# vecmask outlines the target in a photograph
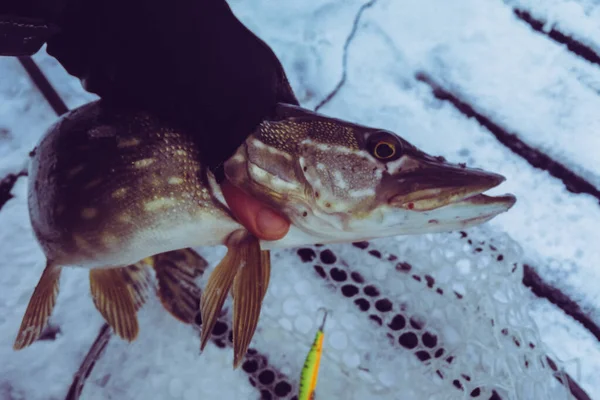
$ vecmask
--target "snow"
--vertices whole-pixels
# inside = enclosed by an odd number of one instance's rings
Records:
[[[518,243],[522,251],[519,261],[531,264],[542,277],[571,297],[600,325],[598,224],[600,215],[597,198],[567,192],[563,183],[508,150],[474,120],[466,118],[448,104],[435,99],[427,86],[413,78],[421,70],[527,143],[542,150],[600,187],[599,125],[600,71],[512,17],[512,9],[501,2],[427,0],[419,2],[377,0],[362,16],[355,36],[347,49],[347,80],[337,95],[319,111],[324,114],[394,131],[429,153],[499,173],[508,178],[494,193],[513,192],[518,200],[514,208],[485,225],[485,234],[508,235],[507,249]],[[331,310],[326,327],[327,333],[318,389],[320,398],[390,398],[401,388],[404,398],[419,398],[419,382],[428,382],[425,368],[401,349],[390,351],[385,334],[374,324],[367,324],[352,302],[332,290],[332,284],[317,277],[311,264],[300,263],[293,251],[274,251],[272,279],[253,346],[268,357],[269,364],[295,382],[322,315],[319,306]],[[30,230],[26,204],[26,177],[19,178],[0,214],[0,398],[63,399],[74,375],[103,322],[91,301],[86,272],[75,269],[63,272],[60,296],[51,322],[62,330],[55,340],[40,341],[24,351],[13,352],[12,344],[30,295],[43,269],[43,256]],[[192,327],[176,322],[152,295],[140,314],[141,337],[129,345],[114,336],[88,379],[82,399],[119,398],[126,399],[257,398],[258,393],[243,370],[231,371],[231,347],[223,350],[211,344],[199,355],[199,337]],[[272,47],[283,63],[302,104],[312,109],[336,86],[343,73],[344,45],[362,2],[353,0],[288,2],[230,0],[234,13]],[[56,117],[14,59],[0,58],[0,177],[22,170],[32,146]],[[592,398],[600,398],[600,386],[596,378],[600,365],[600,343],[583,327],[544,299],[521,293],[543,343]],[[413,308],[435,306],[437,300],[412,279],[404,280],[385,263],[364,256],[349,245],[333,247],[338,257],[382,288],[386,295]],[[433,248],[426,238],[377,241],[382,248],[396,249],[397,256],[424,262],[440,285],[450,285],[456,280],[467,293],[477,288],[461,278],[481,272],[481,285],[489,284],[473,259],[460,258],[454,266],[440,267],[451,256]],[[535,2],[519,0],[520,4],[545,12],[591,41],[600,38],[591,25],[594,8],[591,3],[569,1]],[[96,97],[82,91],[77,80],[67,75],[57,62],[41,52],[35,57],[71,109]],[[478,324],[476,318],[462,325],[447,324],[446,343],[476,334]],[[197,249],[213,268],[224,254],[223,248]],[[447,251],[461,252],[454,239],[439,235]],[[445,320],[431,312],[428,327]]]
[[[378,59],[386,54],[391,58],[405,60],[402,70],[391,60],[386,65],[388,74],[411,76],[420,71],[426,72],[509,131],[515,133],[528,144],[547,153],[600,188],[600,153],[585,150],[600,147],[600,117],[595,111],[600,105],[600,68],[574,56],[563,46],[532,30],[513,15],[512,9],[500,2],[486,3],[476,0],[449,2],[430,0],[411,3],[389,0],[378,0],[372,8],[367,9],[361,22],[366,28],[376,30],[381,41],[386,44],[374,59],[361,56],[361,65],[380,67]],[[337,9],[313,4],[314,17],[308,20],[298,17],[288,29],[272,23],[268,13],[252,13],[248,25],[263,38],[274,38],[268,42],[279,55],[287,70],[292,72],[292,85],[300,84],[299,99],[307,107],[316,105],[331,89],[342,75],[340,54],[354,17],[348,14],[348,7],[358,8],[361,3],[340,2]],[[253,10],[243,8],[237,13],[236,2],[231,2],[240,19]],[[259,2],[259,9],[275,8],[271,2]],[[342,22],[331,26],[333,18]],[[320,68],[327,63],[333,68]],[[301,24],[306,25],[304,30],[298,29]],[[283,13],[278,7],[274,12]]]
[[[553,306],[546,301],[539,300],[532,302],[532,315],[540,331],[544,333],[544,341],[563,362],[567,365],[572,377],[578,382],[587,382],[597,385],[598,368],[592,368],[586,367],[585,359],[600,358],[600,352],[596,339],[584,328],[580,324],[575,323],[565,315],[556,312]],[[598,397],[593,394],[598,393],[597,389],[588,389],[588,394],[593,398]]]
[[[42,130],[46,129],[55,118],[51,108],[45,102],[42,95],[28,79],[17,59],[0,57],[0,69],[2,73],[2,79],[0,79],[0,95],[3,99],[0,109],[0,166],[0,176],[4,177],[9,173],[17,173],[25,168],[25,162],[28,153],[33,147]],[[20,121],[27,120],[26,124]]]
[[[86,271],[70,270],[61,277],[61,298],[57,305],[51,322],[60,327],[59,339],[52,341],[42,341],[18,353],[13,351],[12,345],[31,294],[43,270],[45,262],[43,255],[33,236],[27,212],[26,193],[26,178],[20,178],[13,189],[14,198],[7,202],[0,213],[0,242],[2,246],[2,258],[0,262],[0,285],[2,289],[0,293],[0,361],[0,393],[10,399],[50,399],[63,398],[72,379],[103,321],[95,309],[89,295]],[[39,384],[31,385],[28,379],[32,377],[39,378]],[[60,340],[64,336],[69,340]]]
[[[518,200],[511,211],[492,220],[490,224],[508,233],[523,246],[526,257],[542,277],[578,301],[590,314],[596,323],[600,323],[600,294],[595,283],[600,280],[600,270],[595,266],[600,256],[596,232],[600,217],[600,209],[595,198],[585,195],[574,195],[565,189],[564,184],[543,171],[531,168],[527,162],[499,144],[494,137],[475,121],[466,119],[450,105],[434,99],[426,86],[413,80],[428,54],[427,49],[435,49],[440,41],[453,37],[452,46],[462,46],[463,52],[452,53],[457,58],[479,60],[478,65],[463,65],[457,71],[466,76],[471,76],[488,67],[490,55],[467,46],[459,38],[463,30],[470,31],[469,21],[477,20],[476,16],[467,17],[461,12],[484,12],[488,6],[491,11],[481,17],[480,26],[493,28],[503,22],[496,6],[476,2],[460,2],[460,7],[432,8],[432,2],[411,3],[410,12],[397,10],[394,2],[380,2],[364,13],[361,27],[349,48],[348,80],[337,96],[319,111],[325,114],[391,130],[430,153],[442,155],[450,160],[502,173],[508,180],[493,192],[498,194],[504,192],[514,193]],[[478,105],[486,101],[497,101],[496,112],[510,112],[523,119],[534,118],[543,126],[553,125],[552,114],[542,107],[514,107],[512,102],[496,100],[506,92],[500,85],[500,91],[478,97],[472,104]],[[333,76],[342,77],[342,64],[336,52],[323,48],[319,57],[313,56],[317,50],[310,41],[303,46],[307,64],[312,57],[321,63],[329,63],[336,72]],[[576,115],[566,121],[575,124],[592,124],[597,115],[595,105],[600,99],[597,95],[593,103],[573,102],[593,119],[581,122]],[[253,26],[262,27],[257,33],[266,38],[277,35],[277,30],[268,24],[266,15],[254,14]],[[599,152],[587,150],[594,147],[590,142],[568,139],[573,150],[578,148],[582,158],[597,159]],[[316,93],[315,98],[307,101],[306,106],[315,105],[326,96],[328,88],[320,91],[312,79],[300,92]],[[522,97],[533,97],[537,89],[520,81],[504,85],[510,90],[519,87]],[[506,44],[517,39],[522,43],[535,35],[529,31],[513,30],[511,36],[504,36]],[[277,36],[282,42],[280,47],[273,43],[274,49],[284,61],[289,51],[287,41],[294,41],[292,37],[283,40]],[[543,75],[553,79],[557,71],[569,71],[577,57],[571,56],[567,64],[552,69]],[[495,64],[499,71],[515,62],[508,56],[503,62],[497,60]],[[446,74],[441,67],[431,73],[434,78]],[[331,23],[311,28],[329,32]],[[317,61],[313,61],[315,65],[306,65],[306,70],[319,71]],[[571,131],[552,130],[557,136],[570,135]],[[504,21],[509,27],[519,23],[508,17]],[[600,159],[593,165],[595,174],[600,173]],[[599,140],[600,136],[591,134],[581,139]],[[436,20],[451,15],[450,24]],[[297,57],[302,48],[297,44],[292,52]],[[485,24],[486,16],[494,19],[494,24]],[[298,33],[295,42],[302,43],[302,34]],[[340,50],[344,44],[342,38],[336,46]],[[344,1],[339,7],[349,7]],[[574,227],[570,229],[560,229],[556,227]],[[285,65],[288,71],[293,65]],[[468,87],[477,88],[479,83]]]
[[[218,398],[231,399],[241,399],[252,398],[254,390],[242,370],[231,370],[231,359],[223,354],[224,352],[215,346],[208,346],[199,357],[199,338],[190,327],[175,321],[172,316],[165,313],[155,296],[151,297],[139,316],[140,325],[147,329],[141,329],[138,339],[130,344],[114,338],[108,344],[105,355],[97,364],[82,393],[82,399],[104,399],[108,398],[131,399],[135,398],[178,399]]]
[[[600,105],[600,68],[574,56],[563,46],[552,42],[539,34],[524,35],[530,30],[529,26],[517,21],[510,12],[486,6],[486,15],[476,16],[481,20],[489,20],[493,14],[494,23],[481,26],[476,23],[470,23],[464,28],[468,35],[459,41],[454,37],[448,37],[427,53],[423,68],[445,86],[471,103],[510,132],[514,132],[526,143],[545,152],[600,188],[600,175],[597,169],[600,164],[600,153],[585,150],[600,147],[600,117],[596,111]],[[518,46],[514,45],[514,37],[520,37]],[[527,113],[522,110],[536,110]]]
[[[595,233],[600,219],[600,211],[595,198],[583,195],[574,196],[564,188],[563,183],[551,177],[547,172],[533,169],[521,158],[497,143],[494,137],[475,121],[466,119],[449,105],[433,99],[429,90],[424,84],[412,83],[410,88],[391,85],[386,70],[391,63],[401,71],[405,70],[403,60],[393,56],[378,58],[382,68],[358,62],[382,53],[387,45],[378,39],[378,30],[365,28],[356,38],[356,46],[350,50],[350,59],[357,60],[350,65],[348,84],[333,102],[321,110],[331,115],[385,128],[400,134],[417,146],[435,154],[440,154],[451,160],[497,172],[505,176],[508,180],[492,192],[497,194],[508,192],[517,195],[517,202],[511,211],[492,220],[490,224],[508,233],[523,246],[526,256],[541,275],[585,304],[596,321],[600,323],[600,295],[595,284],[600,277],[596,262],[600,256]],[[409,83],[410,73],[396,72],[395,79]],[[555,229],[560,226],[573,226],[573,229]]]
[[[554,28],[570,36],[593,49],[598,54],[600,54],[600,27],[597,22],[600,17],[600,8],[595,0],[548,0],[544,1],[526,0],[504,0],[506,4],[512,5],[530,13],[535,18],[544,22],[544,30],[549,31]]]
[[[41,51],[33,56],[34,60],[42,70],[52,85],[58,92],[69,109],[72,109],[99,98],[96,95],[83,90],[80,81],[76,78],[68,74],[61,65],[55,58],[48,56],[45,50],[46,46],[44,45]]]

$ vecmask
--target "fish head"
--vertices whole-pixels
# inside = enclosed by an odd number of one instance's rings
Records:
[[[428,155],[393,132],[359,125],[315,113],[296,106],[279,104],[276,118],[263,121],[256,130],[224,165],[225,174],[229,181],[243,190],[265,202],[289,218],[295,231],[290,238],[280,240],[281,245],[295,246],[302,244],[344,242],[407,234],[417,234],[448,231],[466,228],[483,223],[510,209],[517,201],[513,195],[489,196],[482,193],[504,182],[504,176],[482,170],[448,162],[444,158]]]

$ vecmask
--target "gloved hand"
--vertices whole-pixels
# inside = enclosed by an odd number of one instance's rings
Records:
[[[14,23],[2,25],[2,21],[33,21],[36,26],[46,25],[52,27],[36,41],[47,40],[47,51],[59,61],[69,73],[81,79],[85,88],[118,107],[144,108],[169,121],[174,127],[185,130],[199,142],[203,160],[220,181],[224,180],[219,165],[230,156],[262,120],[272,115],[277,102],[298,104],[279,61],[270,48],[237,20],[225,0],[75,0],[11,0],[12,4],[1,2],[0,7],[0,54],[13,55],[32,54],[40,49],[29,40],[19,52],[14,47],[15,41],[5,41],[7,28],[12,26],[12,38],[15,38]],[[224,195],[233,212],[244,225],[260,238],[273,240],[284,236],[290,224],[232,185],[223,182]]]
[[[0,55],[7,56],[22,56],[31,55],[39,51],[43,44],[59,30],[56,21],[64,8],[66,0],[1,0],[0,5]]]

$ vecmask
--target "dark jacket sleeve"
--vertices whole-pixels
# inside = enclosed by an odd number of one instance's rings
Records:
[[[186,130],[200,142],[204,160],[214,170],[242,143],[261,121],[273,114],[277,102],[298,104],[279,60],[270,47],[237,19],[225,0],[66,0],[66,5],[57,13],[55,9],[52,19],[61,29],[48,40],[47,51],[61,63],[70,74],[81,79],[86,89],[120,108],[127,107],[142,107],[172,122],[175,127]]]
[[[200,142],[204,160],[213,170],[240,145],[261,121],[273,114],[277,102],[298,104],[279,59],[268,45],[238,20],[225,0],[71,0],[60,21],[61,31],[48,42],[48,53],[57,58],[69,73],[82,79],[86,89],[115,104],[145,108],[171,121],[175,126],[188,131]]]
[[[65,0],[1,0],[0,5],[0,56],[25,56],[35,54],[51,36],[59,32],[56,22],[64,8]]]

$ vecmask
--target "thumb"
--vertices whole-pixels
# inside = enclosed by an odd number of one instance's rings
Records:
[[[225,180],[221,185],[222,192],[231,211],[241,224],[253,234],[260,239],[267,240],[277,240],[283,238],[288,232],[290,225],[289,221],[284,217],[271,208]]]

